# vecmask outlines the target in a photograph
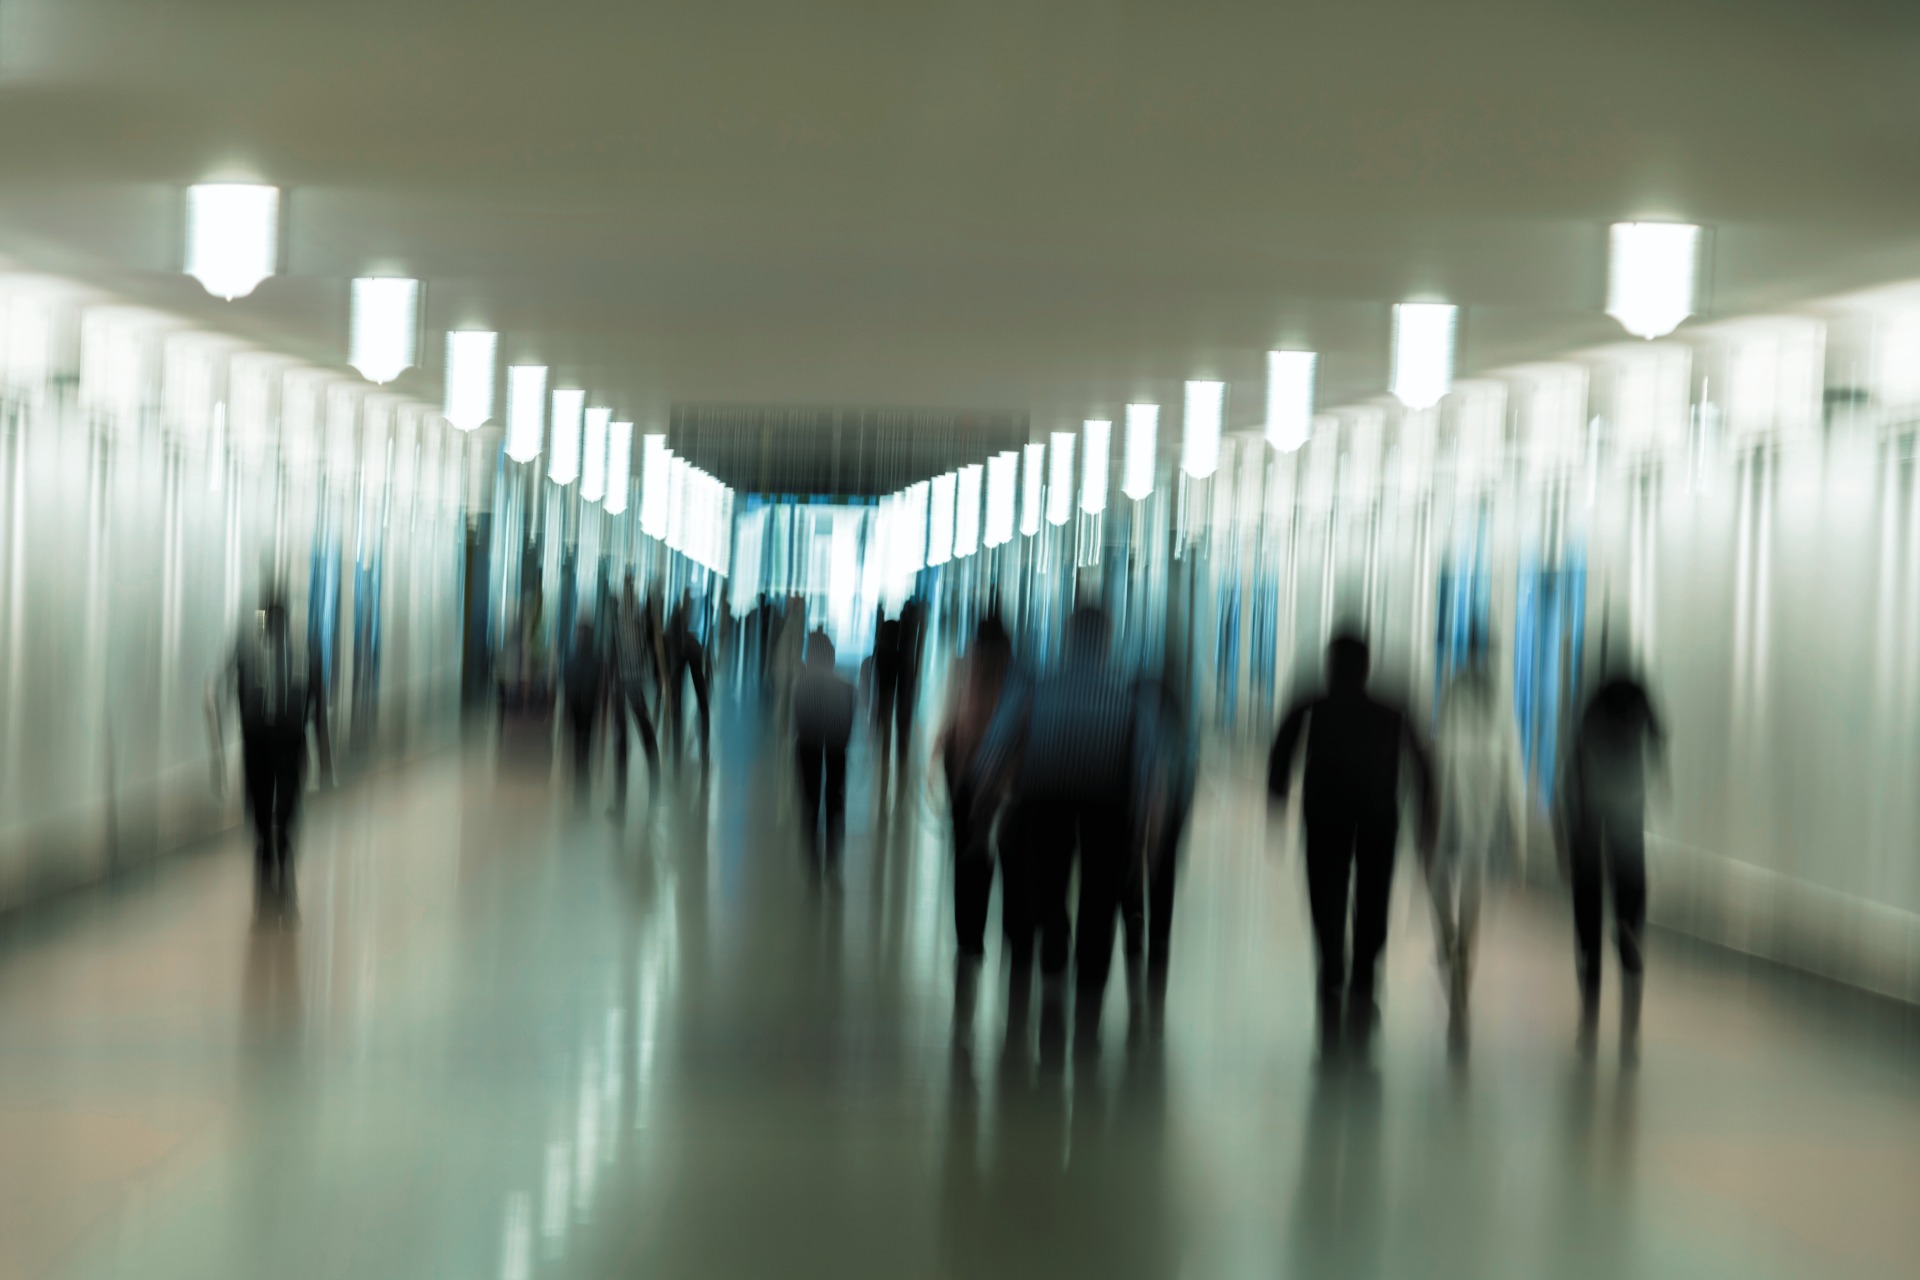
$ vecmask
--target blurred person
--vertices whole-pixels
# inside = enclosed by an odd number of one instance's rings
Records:
[[[657,789],[660,769],[660,757],[656,731],[647,702],[646,688],[651,666],[643,611],[636,594],[634,575],[628,571],[612,628],[612,666],[609,694],[612,701],[610,728],[613,734],[616,754],[616,798],[611,812],[616,815],[624,812],[629,780],[630,746],[627,721],[630,717],[640,737],[648,763],[650,780]]]
[[[1370,654],[1366,642],[1355,634],[1341,634],[1328,647],[1326,689],[1294,704],[1282,721],[1269,760],[1268,790],[1275,804],[1284,804],[1290,791],[1294,758],[1305,740],[1303,807],[1310,912],[1318,950],[1318,1015],[1323,1056],[1332,1058],[1345,1044],[1364,1055],[1378,1017],[1376,998],[1377,965],[1387,936],[1389,900],[1398,833],[1402,759],[1411,763],[1420,816],[1419,842],[1424,856],[1435,838],[1436,800],[1430,759],[1405,710],[1368,692]],[[1351,885],[1352,961],[1348,967],[1348,917]]]
[[[1624,1061],[1637,1061],[1643,978],[1642,938],[1646,911],[1644,840],[1647,774],[1664,765],[1665,731],[1646,687],[1626,670],[1616,670],[1601,679],[1577,720],[1559,789],[1562,865],[1571,883],[1581,1004],[1579,1047],[1590,1055],[1597,1037],[1601,981],[1603,896],[1611,892],[1622,978],[1621,1053]]]
[[[1065,977],[1070,950],[1075,956],[1075,1011],[1084,1042],[1092,1042],[1111,961],[1115,921],[1138,830],[1135,802],[1141,793],[1140,750],[1149,739],[1137,683],[1110,657],[1110,620],[1098,607],[1081,607],[1069,617],[1063,660],[1052,674],[1011,682],[973,767],[974,803],[981,822],[999,795],[1005,797],[1003,903],[1010,958],[1017,973],[1028,969],[1036,933],[1040,937],[1042,973],[1051,988]],[[1077,858],[1080,881],[1077,920],[1071,920],[1066,896]]]
[[[896,707],[902,674],[901,624],[898,620],[885,618],[883,613],[877,621],[871,659],[871,704],[873,709],[875,733],[875,755],[883,779],[888,776],[895,756]],[[905,751],[907,743],[899,743],[899,750]]]
[[[894,680],[894,755],[897,760],[905,760],[911,749],[913,724],[926,627],[924,602],[917,596],[909,598],[902,607],[899,618],[897,671]]]
[[[212,745],[213,784],[217,795],[226,795],[226,761],[222,728],[224,702],[230,694],[237,703],[241,722],[242,760],[247,809],[255,837],[256,894],[259,905],[291,906],[294,895],[291,839],[304,789],[309,727],[313,732],[324,777],[333,773],[323,674],[316,653],[292,639],[284,600],[276,588],[268,589],[261,608],[247,621],[207,694],[207,716]]]
[[[1503,703],[1483,657],[1463,668],[1451,681],[1441,700],[1435,742],[1441,799],[1441,826],[1427,869],[1441,970],[1448,987],[1450,1036],[1456,1047],[1465,1045],[1467,1009],[1483,882],[1503,825],[1519,848],[1525,841],[1524,773],[1516,719]]]
[[[795,685],[801,673],[806,642],[806,608],[804,596],[796,594],[787,597],[778,624],[770,665],[770,676],[776,714],[780,722],[777,728],[784,734],[790,721]]]
[[[564,706],[572,749],[571,761],[576,799],[582,805],[589,799],[592,780],[591,757],[592,734],[606,698],[607,673],[599,638],[590,619],[582,615],[577,623],[563,673]]]
[[[1143,858],[1130,877],[1122,912],[1129,958],[1145,957],[1149,977],[1164,978],[1168,968],[1172,914],[1181,844],[1191,811],[1197,778],[1198,736],[1179,680],[1169,677],[1151,683],[1150,696],[1157,702]]]
[[[967,654],[955,661],[949,678],[946,704],[933,751],[948,789],[954,848],[954,915],[959,952],[963,960],[976,960],[984,955],[984,933],[994,871],[990,824],[981,822],[970,785],[973,762],[997,710],[1013,657],[1012,642],[998,616],[990,615],[980,623]],[[890,727],[891,706],[878,719],[883,742]],[[1003,900],[1003,922],[1008,918]]]
[[[668,730],[675,753],[684,749],[684,695],[687,684],[691,682],[698,715],[699,749],[703,764],[708,762],[710,739],[709,680],[708,652],[694,625],[691,590],[686,590],[671,615],[664,634],[664,669],[666,674]]]
[[[824,631],[815,631],[807,642],[805,669],[794,679],[792,714],[796,762],[807,848],[816,872],[836,871],[844,833],[846,758],[856,712],[857,693],[853,685],[836,672],[834,647]],[[820,836],[824,817],[825,841]]]

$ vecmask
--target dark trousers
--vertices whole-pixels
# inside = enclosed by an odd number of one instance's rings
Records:
[[[703,760],[707,758],[710,735],[710,721],[708,679],[704,663],[686,660],[674,664],[673,673],[668,680],[667,725],[671,748],[677,753],[684,748],[684,689],[687,681],[691,679],[697,710],[699,734],[699,748]]]
[[[796,744],[796,762],[808,850],[816,860],[837,858],[844,833],[846,774],[846,747],[803,742]],[[825,824],[825,843],[820,842],[823,816]]]
[[[629,714],[637,728],[648,763],[651,777],[658,778],[660,760],[657,737],[651,715],[645,701],[644,688],[637,682],[623,686],[616,716],[618,722],[615,737],[617,795],[623,802],[627,793],[630,752],[630,744],[626,723]]]
[[[1638,976],[1643,971],[1642,942],[1646,908],[1643,815],[1634,811],[1615,814],[1593,813],[1581,815],[1572,827],[1570,862],[1578,968],[1582,992],[1590,1001],[1598,997],[1601,975],[1603,895],[1611,887],[1621,968],[1625,975]]]
[[[954,917],[959,951],[964,956],[975,957],[983,954],[986,921],[994,875],[994,861],[984,825],[971,817],[972,797],[960,786],[949,793],[952,800],[952,830],[954,846]],[[1003,919],[1008,910],[1003,903]]]
[[[1151,849],[1144,865],[1131,868],[1124,887],[1121,914],[1125,930],[1125,946],[1129,958],[1146,953],[1151,965],[1164,968],[1168,961],[1171,925],[1178,869],[1178,852],[1186,816],[1184,811],[1168,814],[1158,846]]]
[[[249,814],[256,838],[256,869],[265,884],[284,879],[290,863],[291,832],[303,792],[303,776],[306,752],[305,734],[263,730],[248,734],[243,738],[243,773]]]
[[[1130,828],[1125,797],[1099,801],[1026,800],[1010,816],[1020,867],[1006,876],[1009,889],[1017,877],[1026,880],[1014,926],[1024,933],[1027,950],[1037,934],[1044,974],[1064,974],[1070,953],[1074,956],[1076,983],[1083,995],[1097,998],[1104,989],[1111,962],[1114,929],[1127,869]],[[1068,893],[1077,854],[1080,874],[1080,891],[1076,918],[1069,918]]]
[[[1370,1004],[1374,997],[1377,964],[1386,939],[1390,893],[1397,838],[1396,818],[1325,817],[1309,821],[1306,828],[1306,864],[1311,916],[1318,950],[1320,991],[1323,1001],[1336,1000],[1344,990],[1354,1008]],[[1348,919],[1350,883],[1352,927],[1351,971],[1348,966]]]
[[[591,790],[591,745],[595,705],[569,702],[567,706],[567,722],[571,746],[571,766],[573,771],[576,796],[584,802]]]

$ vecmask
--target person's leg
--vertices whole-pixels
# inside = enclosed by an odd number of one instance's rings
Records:
[[[1043,976],[1054,977],[1065,975],[1070,957],[1073,928],[1067,901],[1077,838],[1073,809],[1050,801],[1037,805],[1032,816],[1034,889],[1031,905],[1040,948]]]
[[[845,827],[846,765],[846,747],[827,747],[822,751],[826,815],[826,831],[828,858],[837,864],[843,847]]]
[[[972,801],[963,791],[956,789],[952,794],[951,828],[953,837],[954,893],[954,917],[958,950],[963,957],[976,957],[983,954],[985,924],[993,877],[993,862],[985,839],[976,835],[970,815]]]
[[[1640,1016],[1643,985],[1643,940],[1646,908],[1643,815],[1632,812],[1609,824],[1607,835],[1607,851],[1622,977],[1621,1058],[1630,1063],[1637,1060]]]
[[[708,677],[705,664],[689,664],[689,670],[697,706],[700,753],[703,763],[709,760],[710,753],[710,719]]]
[[[283,900],[291,902],[295,887],[292,844],[293,833],[304,792],[304,769],[306,744],[303,735],[283,744],[276,758],[274,772],[274,880]]]
[[[1159,845],[1147,869],[1148,968],[1164,970],[1168,962],[1171,927],[1181,839],[1187,815],[1181,810],[1168,814]]]
[[[1010,965],[1018,972],[1031,968],[1036,932],[1036,860],[1043,850],[1032,805],[1010,806],[1000,821],[997,841],[1002,883],[1002,924],[1004,941]]]
[[[795,746],[796,771],[801,803],[801,817],[806,851],[817,861],[820,854],[821,789],[823,780],[824,758],[822,750],[817,744],[800,743]]]
[[[1346,987],[1347,915],[1355,830],[1351,823],[1333,822],[1309,825],[1306,832],[1306,865],[1310,913],[1318,954],[1318,983],[1322,996],[1339,1001]]]
[[[1120,804],[1082,806],[1077,815],[1080,877],[1076,932],[1076,997],[1083,1025],[1096,1023],[1111,965],[1115,926],[1124,881],[1128,873],[1129,834],[1128,806]]]
[[[1352,957],[1348,999],[1349,1015],[1370,1027],[1373,1016],[1377,969],[1387,936],[1391,887],[1397,842],[1397,822],[1390,818],[1363,822],[1357,831],[1353,901]]]
[[[647,759],[651,778],[658,779],[660,765],[658,740],[649,710],[646,705],[643,688],[637,683],[627,691],[627,703],[641,739],[642,747]]]
[[[1603,879],[1602,841],[1599,823],[1583,819],[1575,824],[1570,834],[1569,867],[1573,908],[1578,983],[1583,1000],[1589,1004],[1598,999],[1601,982],[1601,951]]]
[[[1427,870],[1427,881],[1432,904],[1437,958],[1444,973],[1450,973],[1457,957],[1460,926],[1456,905],[1456,894],[1460,856],[1456,846],[1448,845],[1435,851]]]
[[[271,888],[274,862],[275,778],[266,746],[255,739],[242,740],[243,779],[248,816],[255,838],[256,888],[263,892]]]
[[[572,761],[576,798],[582,802],[588,798],[591,786],[590,755],[592,726],[591,711],[569,706],[568,718],[572,742]]]

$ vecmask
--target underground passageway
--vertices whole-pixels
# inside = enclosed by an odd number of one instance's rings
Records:
[[[803,871],[781,764],[731,703],[717,721],[718,767],[671,772],[651,800],[640,762],[625,825],[605,819],[605,786],[584,812],[536,770],[502,766],[485,737],[324,796],[305,823],[298,928],[253,925],[247,852],[237,838],[163,864],[141,883],[38,916],[0,949],[0,1277],[835,1276],[1881,1276],[1905,1273],[1920,1244],[1910,1193],[1920,1182],[1920,1088],[1911,1033],[1852,995],[1655,937],[1639,1071],[1618,1068],[1608,1038],[1590,1067],[1573,1054],[1575,1010],[1566,914],[1553,900],[1502,897],[1489,923],[1471,1059],[1450,1065],[1423,901],[1402,862],[1376,1072],[1316,1073],[1312,1066],[1311,969],[1298,864],[1267,822],[1257,780],[1218,747],[1204,776],[1164,1009],[1133,1025],[1120,984],[1110,991],[1099,1058],[1057,1070],[1040,1060],[1041,1000],[1013,1023],[996,942],[973,993],[955,981],[946,844],[917,776],[884,808],[856,752],[845,875],[819,894]]]

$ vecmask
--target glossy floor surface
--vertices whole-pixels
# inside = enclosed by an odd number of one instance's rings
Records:
[[[993,950],[976,986],[955,978],[946,851],[937,809],[916,780],[884,804],[856,755],[844,876],[816,893],[799,856],[784,764],[737,710],[722,717],[720,764],[638,782],[624,824],[608,822],[605,778],[585,811],[543,772],[479,741],[321,797],[307,815],[296,927],[252,920],[250,860],[238,839],[15,926],[0,952],[0,1277],[130,1277],[834,1277],[1683,1276],[1761,1278],[1913,1275],[1920,1247],[1920,1085],[1911,1017],[1777,972],[1760,973],[1666,940],[1652,950],[1642,1066],[1622,1071],[1606,1035],[1594,1065],[1576,1057],[1566,920],[1554,904],[1503,898],[1490,917],[1470,1059],[1450,1064],[1423,903],[1405,867],[1397,888],[1384,1024],[1372,1072],[1317,1072],[1312,1065],[1310,974],[1298,865],[1246,775],[1217,757],[1203,780],[1164,1002],[1112,988],[1100,1048],[1055,1063],[1039,997],[1020,1010]]]

